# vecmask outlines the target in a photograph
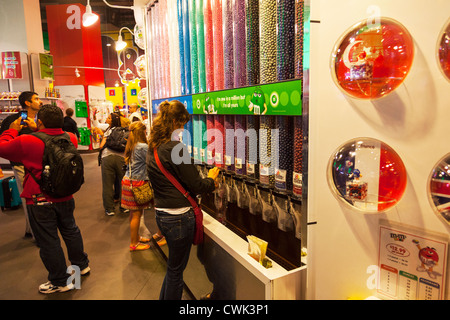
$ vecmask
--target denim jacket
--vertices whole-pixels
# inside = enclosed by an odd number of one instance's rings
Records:
[[[134,180],[149,180],[147,172],[146,163],[146,159],[148,148],[148,144],[140,142],[135,145],[135,147],[131,158],[131,162],[128,166],[124,177],[130,178]],[[131,175],[129,174],[131,170]]]

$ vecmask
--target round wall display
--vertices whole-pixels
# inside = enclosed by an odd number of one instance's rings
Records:
[[[429,179],[429,186],[428,191],[431,204],[436,214],[441,217],[450,225],[450,153],[445,156],[437,163],[433,169]]]
[[[414,46],[412,37],[404,26],[395,20],[388,18],[363,20],[352,27],[339,39],[333,50],[331,60],[331,66],[333,78],[338,87],[346,94],[354,98],[365,99],[375,99],[383,97],[396,89],[405,79],[411,67],[414,56]]]
[[[340,146],[332,155],[329,161],[327,173],[328,183],[332,192],[337,199],[341,200],[352,207],[361,211],[374,213],[385,211],[392,208],[399,202],[403,195],[406,188],[407,180],[407,176],[405,167],[400,157],[390,146],[376,139],[363,137],[351,140]]]
[[[441,33],[439,37],[438,46],[438,59],[440,67],[445,77],[450,81],[450,21],[449,21],[446,26]]]

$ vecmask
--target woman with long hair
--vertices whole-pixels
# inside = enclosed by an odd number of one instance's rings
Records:
[[[183,292],[183,273],[187,264],[194,236],[195,216],[189,201],[166,177],[158,167],[154,154],[155,149],[163,166],[190,194],[194,198],[199,194],[215,191],[215,181],[219,172],[219,168],[214,168],[209,171],[207,178],[201,178],[199,172],[192,162],[186,146],[176,139],[180,131],[189,120],[189,114],[183,104],[178,100],[164,102],[160,104],[158,113],[153,122],[150,135],[147,159],[147,168],[149,177],[153,187],[155,204],[156,220],[158,226],[166,240],[169,250],[167,264],[167,270],[160,294],[160,300],[180,300]]]
[[[138,187],[149,182],[146,167],[146,158],[148,147],[146,133],[146,126],[140,121],[132,122],[129,128],[130,132],[125,150],[125,162],[127,169],[122,180],[122,189],[121,206],[130,210],[130,251],[136,251],[149,249],[150,245],[141,242],[149,242],[150,239],[139,236],[139,230],[144,209],[149,207],[149,203],[143,204],[136,203],[132,190],[133,187]]]

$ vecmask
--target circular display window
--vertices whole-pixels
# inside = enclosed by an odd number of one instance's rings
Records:
[[[431,174],[429,181],[429,197],[436,214],[441,217],[450,225],[450,152],[440,160],[434,168]]]
[[[338,87],[351,97],[363,99],[376,99],[382,97],[396,89],[405,79],[411,67],[414,55],[414,49],[413,40],[406,28],[395,20],[387,18],[381,18],[375,24],[372,19],[362,21],[353,26],[337,43],[333,51],[331,65],[333,77]]]
[[[399,202],[403,195],[406,188],[407,180],[406,170],[402,160],[396,152],[390,147],[381,141],[371,138],[356,138],[340,146],[333,154],[329,161],[327,175],[329,185],[334,195],[339,199],[359,210],[367,212],[381,212],[389,209],[393,207]]]
[[[441,69],[448,80],[450,80],[450,23],[448,23],[446,27],[444,29],[439,39],[438,58]]]

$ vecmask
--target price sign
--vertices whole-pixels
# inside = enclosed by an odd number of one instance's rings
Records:
[[[410,228],[411,227],[393,225],[383,221],[380,225],[379,254],[379,266],[378,293],[389,298],[403,300],[438,300],[443,298],[445,282],[447,259],[447,248],[448,240],[446,236]]]

